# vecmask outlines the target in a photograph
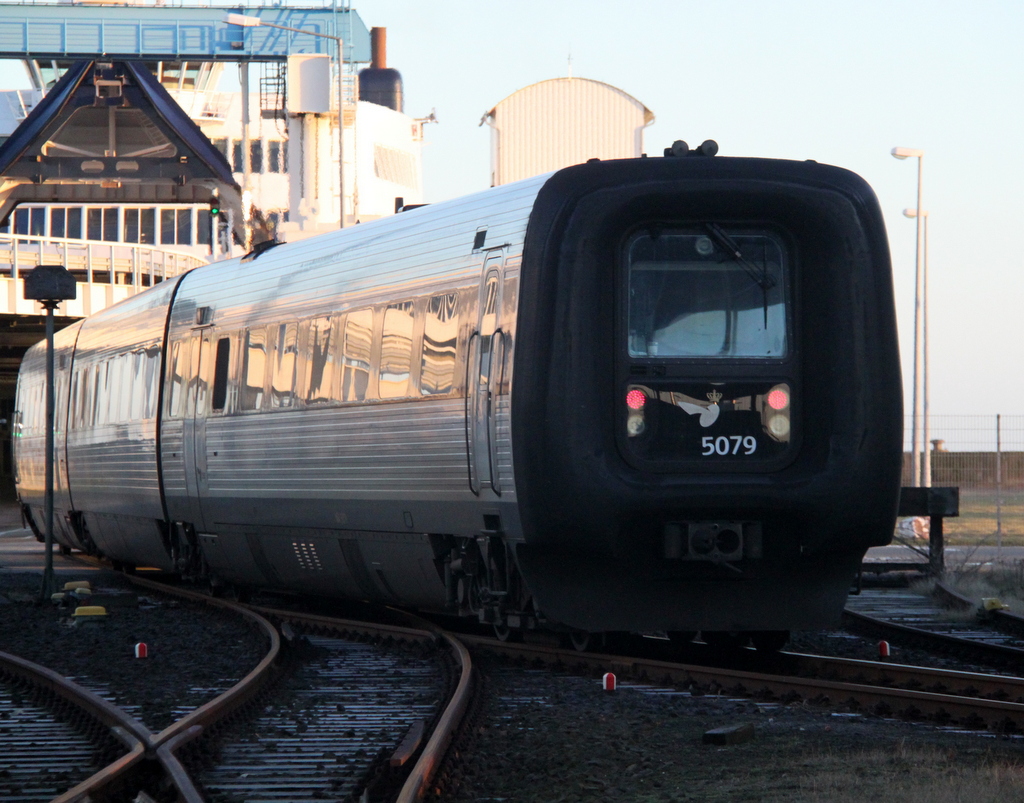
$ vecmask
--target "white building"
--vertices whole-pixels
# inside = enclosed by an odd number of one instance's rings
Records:
[[[313,112],[294,106],[285,95],[285,65],[269,63],[250,66],[251,82],[261,90],[248,93],[248,121],[244,113],[242,92],[218,89],[236,65],[217,62],[155,62],[148,66],[164,87],[228,160],[235,178],[257,215],[277,239],[296,240],[339,227],[339,177],[344,176],[345,226],[395,213],[396,198],[407,204],[422,203],[421,143],[423,122],[391,108],[356,99],[355,79],[345,80],[343,162],[340,170],[336,79],[332,77],[328,57],[304,57],[324,59],[326,80],[306,91],[306,99],[320,95],[321,110]],[[206,205],[85,203],[56,205],[24,203],[0,227],[0,264],[12,258],[9,239],[20,234],[21,256],[30,257],[38,238],[73,242],[60,244],[103,253],[103,246],[124,245],[144,249],[142,262],[177,260],[179,254],[190,257],[182,265],[244,253],[244,245],[225,240],[212,243],[210,213]],[[0,143],[12,133],[60,76],[67,64],[25,62],[34,87],[29,90],[0,90]]]
[[[654,114],[639,101],[623,91],[605,83],[582,78],[567,77],[547,80],[520,89],[500,102],[483,117],[492,129],[491,186],[497,186],[596,158],[603,159],[636,158],[643,154],[643,130],[654,121]]]

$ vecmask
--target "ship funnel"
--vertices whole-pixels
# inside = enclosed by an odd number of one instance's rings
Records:
[[[396,70],[386,67],[386,28],[375,27],[371,29],[371,66],[359,72],[359,99],[387,107],[399,112],[403,112],[403,91],[401,74]]]

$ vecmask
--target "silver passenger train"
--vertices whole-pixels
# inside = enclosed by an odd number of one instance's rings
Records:
[[[123,566],[149,566],[229,584],[380,601],[477,617],[502,633],[544,626],[580,634],[617,631],[755,635],[755,643],[777,645],[784,631],[834,623],[865,548],[889,542],[898,500],[902,442],[900,381],[888,244],[875,196],[854,173],[810,162],[713,157],[677,148],[664,157],[591,163],[194,270],[63,330],[57,335],[56,538],[62,546],[104,555]],[[29,351],[19,377],[15,439],[19,497],[36,530],[43,519],[45,345]]]

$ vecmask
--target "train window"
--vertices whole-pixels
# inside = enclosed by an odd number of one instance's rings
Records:
[[[628,350],[630,357],[686,358],[783,358],[787,353],[785,249],[778,239],[767,231],[734,230],[708,223],[699,232],[645,232],[634,237],[628,245]]]
[[[82,371],[75,371],[72,376],[71,387],[69,393],[70,404],[69,427],[72,431],[81,428],[82,423],[81,421],[82,407],[81,403],[83,394],[82,392],[84,376]]]
[[[171,348],[170,370],[167,406],[166,410],[169,417],[182,417],[184,413],[184,401],[185,377],[182,342],[175,342]]]
[[[453,388],[456,362],[456,350],[458,330],[458,294],[452,293],[430,298],[427,303],[424,329],[420,376],[420,391],[422,395],[443,394],[451,392]]]
[[[480,335],[487,336],[494,333],[497,323],[497,306],[499,285],[497,272],[488,277],[485,285],[483,303],[483,310],[480,323]],[[495,268],[500,267],[500,259],[496,260],[488,260],[488,265],[493,264]]]
[[[296,365],[297,345],[297,324],[281,324],[277,327],[271,383],[271,405],[275,408],[291,407],[293,403]]]
[[[230,359],[230,338],[225,337],[218,340],[215,357],[214,372],[214,379],[212,395],[212,411],[217,412],[222,412],[226,406],[228,378],[228,371]]]
[[[77,374],[78,378],[79,390],[76,400],[75,423],[75,428],[85,428],[91,424],[92,393],[91,380],[93,373],[92,369],[86,367]]]
[[[308,321],[305,357],[305,377],[303,385],[306,404],[316,404],[330,401],[334,374],[334,358],[332,352],[332,319],[328,317],[319,317]]]
[[[145,349],[145,365],[144,384],[146,396],[144,414],[145,419],[152,419],[156,417],[159,398],[159,374],[162,352],[160,343],[153,343]]]
[[[112,380],[111,361],[104,361],[98,364],[97,388],[95,416],[97,426],[101,426],[109,423],[113,420],[111,406],[116,403],[116,398],[111,394]]]
[[[379,395],[381,399],[392,398],[400,398],[408,396],[412,357],[413,320],[413,302],[401,302],[387,306],[385,310],[382,335],[379,380]]]
[[[345,323],[343,343],[342,363],[343,369],[341,395],[343,401],[360,401],[365,399],[368,385],[371,354],[373,321],[373,310],[365,309],[348,313]]]
[[[122,371],[123,361],[116,356],[106,361],[107,373],[108,402],[104,423],[111,424],[121,420],[121,411],[127,401],[125,389],[127,385]]]
[[[126,355],[126,371],[129,387],[128,396],[128,404],[123,417],[128,420],[135,421],[142,421],[145,416],[146,390],[144,382],[145,378],[145,353],[141,349]]]
[[[101,400],[104,398],[103,393],[103,377],[105,366],[101,364],[93,366],[91,374],[90,392],[91,398],[89,410],[89,414],[86,420],[88,426],[93,427],[99,424],[101,416],[100,410]]]
[[[266,365],[266,332],[262,329],[252,329],[247,331],[244,352],[243,382],[239,402],[239,410],[257,410],[261,408],[263,400]]]
[[[136,355],[129,352],[118,356],[114,359],[115,371],[115,380],[119,398],[116,411],[116,416],[114,420],[120,423],[134,420],[134,411],[137,406],[137,387],[135,379]]]

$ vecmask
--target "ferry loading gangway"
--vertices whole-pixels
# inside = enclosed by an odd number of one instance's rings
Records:
[[[335,43],[323,37],[343,38],[345,63],[370,61],[369,33],[359,16],[347,4],[324,7],[244,6],[247,16],[258,17],[267,27],[240,28],[225,22],[226,13],[239,10],[240,5],[118,4],[116,14],[104,2],[91,4],[0,2],[0,59],[66,60],[93,59],[100,55],[108,59],[219,61],[286,61],[291,54],[331,54]],[[285,32],[268,25],[296,28],[303,33]],[[302,35],[311,32],[322,36]]]

